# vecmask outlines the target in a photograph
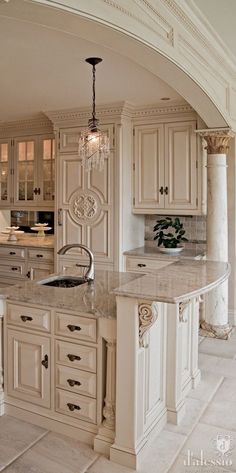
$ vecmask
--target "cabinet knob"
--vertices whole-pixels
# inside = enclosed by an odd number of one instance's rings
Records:
[[[9,254],[12,255],[16,255],[16,253],[12,251],[10,251]]]
[[[21,315],[20,317],[23,322],[31,321],[34,319],[30,316]]]
[[[72,387],[74,387],[76,384],[76,386],[80,386],[81,384],[81,382],[71,379],[67,379],[68,384]]]
[[[164,193],[164,189],[162,185],[160,189],[159,190],[159,191],[161,194],[162,196]]]
[[[166,186],[164,190],[165,194],[168,195],[168,187]]]
[[[18,267],[12,267],[11,270],[13,271],[17,271],[18,269]]]
[[[81,329],[81,327],[79,326],[69,324],[68,326],[67,324],[68,329],[72,332],[76,331],[80,331]]]
[[[145,264],[140,263],[136,265],[141,268],[143,267],[146,267],[146,264]]]
[[[48,361],[48,356],[47,353],[44,357],[44,358],[41,362],[41,364],[46,368],[44,369],[48,369],[49,364]]]
[[[36,254],[36,257],[39,258],[43,258],[43,255],[41,254]]]
[[[79,410],[81,409],[79,405],[74,404],[70,403],[67,403],[68,408],[70,411]]]
[[[67,354],[67,356],[71,362],[76,361],[74,360],[80,361],[81,359],[81,357],[76,355],[71,354]]]

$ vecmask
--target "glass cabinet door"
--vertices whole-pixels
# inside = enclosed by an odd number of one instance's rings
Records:
[[[36,186],[35,163],[36,142],[32,139],[26,139],[24,140],[16,140],[16,192],[17,190],[16,201],[19,203],[28,203],[32,202],[36,199],[39,192],[38,188]]]
[[[1,140],[0,143],[0,203],[1,207],[3,207],[7,205],[11,202],[10,189],[10,178],[11,174],[10,173],[11,171],[10,166],[11,168],[10,157],[10,142],[9,140],[3,141],[5,140]]]
[[[41,143],[42,149],[41,173],[40,191],[41,198],[44,202],[47,201],[53,201],[55,196],[55,138],[43,138]]]

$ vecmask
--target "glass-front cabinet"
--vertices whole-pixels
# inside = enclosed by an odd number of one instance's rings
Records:
[[[10,205],[11,201],[11,182],[12,178],[11,167],[12,166],[11,161],[11,152],[10,154],[11,146],[11,140],[0,140],[0,200],[2,208]]]
[[[0,140],[0,208],[9,207],[38,207],[51,209],[54,205],[55,185],[55,140],[53,135],[40,135],[16,138],[8,140]]]

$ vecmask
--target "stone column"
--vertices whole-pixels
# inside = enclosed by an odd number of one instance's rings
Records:
[[[229,129],[210,129],[208,130],[199,130],[199,134],[203,137],[206,142],[207,156],[207,250],[206,255],[208,260],[228,262],[228,227],[227,204],[227,174],[226,153],[230,139],[233,135]],[[206,295],[205,300],[205,320],[202,320],[200,324],[201,329],[200,331],[201,335],[223,339],[227,339],[230,336],[231,328],[228,323],[228,282],[226,282]]]

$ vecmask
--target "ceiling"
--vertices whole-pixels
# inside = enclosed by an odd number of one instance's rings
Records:
[[[17,19],[1,16],[3,6],[0,2],[0,62],[1,66],[0,81],[0,121],[9,121],[30,116],[40,111],[44,111],[87,106],[91,104],[92,86],[92,68],[83,60],[87,57],[94,56],[103,57],[103,62],[97,66],[96,81],[96,103],[109,103],[125,100],[138,105],[157,103],[163,97],[168,97],[172,100],[177,100],[181,98],[173,89],[154,75],[140,66],[110,49],[99,46],[94,42],[90,42],[60,31]],[[19,5],[18,1],[11,0],[11,2],[4,6],[4,12],[14,10],[14,4]],[[27,4],[23,5],[21,0],[21,8],[28,8]]]

